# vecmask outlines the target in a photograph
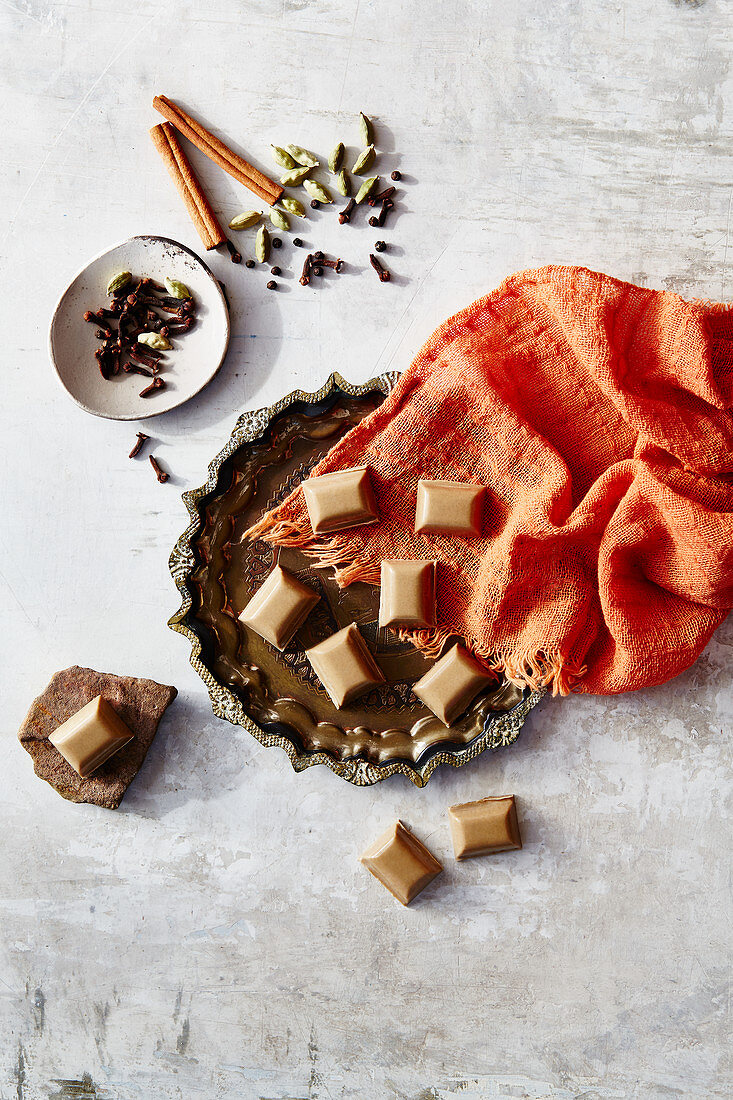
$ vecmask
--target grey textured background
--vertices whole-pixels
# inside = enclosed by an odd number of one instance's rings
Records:
[[[0,1097],[4,1100],[235,1100],[435,1100],[728,1098],[730,913],[728,796],[733,628],[726,622],[695,667],[670,685],[635,696],[547,701],[533,714],[517,747],[435,777],[423,792],[398,779],[369,790],[352,789],[322,768],[295,777],[284,756],[212,717],[203,687],[187,664],[187,645],[164,626],[177,601],[165,560],[186,519],[179,492],[199,483],[241,409],[265,404],[298,385],[316,389],[334,367],[356,382],[387,368],[403,368],[437,323],[517,269],[546,262],[579,263],[691,296],[730,297],[731,125],[731,3],[453,0],[313,0],[66,2],[3,0],[0,11],[3,122],[2,450],[0,566],[3,767],[1,773]],[[134,427],[87,418],[61,391],[48,368],[45,333],[53,305],[70,277],[91,255],[135,232],[157,232],[199,245],[147,136],[155,91],[181,100],[266,168],[268,143],[299,142],[326,154],[339,137],[354,146],[359,108],[376,116],[386,171],[399,164],[407,176],[388,260],[396,279],[386,288],[364,266],[374,234],[365,226],[339,228],[334,213],[320,212],[302,236],[350,261],[352,271],[314,291],[287,277],[277,296],[264,291],[264,275],[211,259],[233,299],[234,338],[224,370],[198,401],[146,427],[175,478],[159,487],[147,466],[127,462]],[[181,694],[119,813],[68,805],[37,779],[14,734],[29,703],[55,669],[74,663],[176,683]],[[357,864],[358,852],[397,815],[447,861],[445,874],[406,912]],[[451,861],[445,809],[449,803],[513,790],[519,799],[524,850],[457,866]],[[191,157],[226,219],[254,203],[234,182],[194,152]]]

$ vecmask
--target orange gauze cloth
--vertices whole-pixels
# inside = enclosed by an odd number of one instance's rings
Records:
[[[298,546],[335,571],[340,586],[360,580],[378,584],[382,558],[435,558],[438,562],[438,629],[401,634],[432,656],[454,634],[496,671],[534,686],[549,684],[555,692],[618,693],[664,682],[694,662],[733,602],[733,310],[631,285],[582,268],[551,266],[510,276],[498,289],[448,320],[433,334],[383,404],[343,438],[315,468],[311,476],[358,465],[370,465],[381,517],[379,524],[314,537],[300,488],[247,533],[277,545]],[[473,539],[414,533],[417,482],[420,478],[475,482],[487,486],[483,538]]]

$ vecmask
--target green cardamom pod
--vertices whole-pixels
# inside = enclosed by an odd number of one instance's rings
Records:
[[[166,289],[168,290],[169,295],[177,299],[189,299],[193,296],[185,284],[178,280],[166,276],[164,281]]]
[[[364,149],[357,159],[352,168],[352,174],[363,174],[370,168],[374,161],[375,157],[375,146],[371,144]]]
[[[167,338],[158,333],[152,332],[144,332],[137,335],[137,342],[148,346],[156,350],[169,350],[172,346]]]
[[[364,146],[368,146],[372,144],[374,139],[373,130],[373,125],[370,119],[362,112],[360,112],[359,119],[359,130],[362,142]]]
[[[329,169],[332,173],[336,173],[339,169],[343,161],[344,153],[344,146],[342,142],[339,142],[334,148],[329,156],[328,165]]]
[[[130,282],[132,277],[130,271],[121,271],[111,277],[107,285],[107,294],[111,295],[124,287]]]
[[[290,228],[290,224],[286,215],[281,211],[273,207],[269,212],[269,216],[272,224],[277,228],[283,231],[288,231]]]
[[[271,147],[273,155],[273,158],[277,164],[286,169],[290,170],[296,168],[296,163],[290,154],[284,149],[273,144]]]
[[[229,228],[235,230],[243,230],[254,225],[260,220],[261,212],[253,210],[249,210],[242,213],[233,218],[229,224]]]
[[[312,168],[317,167],[320,163],[315,154],[299,146],[291,144],[287,146],[287,151],[297,164]]]
[[[291,214],[298,217],[304,217],[306,213],[304,205],[298,200],[290,196],[286,196],[280,199],[281,205]]]
[[[258,230],[255,241],[255,258],[260,263],[266,262],[268,256],[270,239],[267,229],[264,225]]]
[[[380,177],[376,176],[368,179],[363,182],[355,198],[355,202],[357,205],[362,203],[371,193]]]
[[[311,197],[324,204],[329,204],[333,201],[330,194],[321,184],[314,180],[306,179],[303,184],[304,188]]]
[[[301,167],[285,172],[280,179],[281,185],[285,187],[290,186],[295,186],[301,183],[310,172],[312,167]]]
[[[342,169],[337,173],[335,185],[340,194],[345,196],[349,196],[351,192],[351,182],[346,170]]]

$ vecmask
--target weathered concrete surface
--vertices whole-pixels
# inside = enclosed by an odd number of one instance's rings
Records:
[[[728,987],[730,949],[729,822],[733,625],[726,623],[696,667],[665,688],[616,699],[576,698],[539,707],[516,748],[434,778],[422,793],[397,780],[373,790],[353,790],[322,769],[295,777],[283,756],[213,718],[183,641],[165,628],[177,599],[165,569],[168,551],[185,524],[180,489],[199,483],[241,408],[265,403],[297,385],[316,387],[334,367],[356,380],[405,363],[438,321],[518,268],[551,261],[577,262],[697,297],[730,296],[731,120],[729,3],[498,2],[376,3],[363,0],[97,3],[93,6],[23,0],[0,7],[5,155],[3,159],[3,518],[0,530],[3,709],[0,1015],[1,1100],[159,1100],[395,1100],[724,1098],[730,1095]],[[392,230],[392,285],[353,270],[315,291],[287,278],[277,296],[264,291],[264,277],[212,257],[235,305],[232,351],[219,377],[198,401],[146,427],[176,479],[165,487],[127,457],[136,427],[88,419],[59,390],[46,364],[46,324],[58,293],[89,256],[134,232],[157,231],[198,244],[147,136],[154,91],[179,98],[266,165],[268,142],[300,142],[326,153],[338,138],[355,143],[358,108],[377,115],[386,166],[404,169],[406,196]],[[55,669],[77,663],[177,684],[181,695],[119,813],[66,804],[38,780],[13,737],[27,706]],[[362,846],[398,814],[447,862],[447,871],[408,912],[401,910],[356,862]],[[524,850],[459,866],[451,862],[445,808],[451,802],[509,790],[520,799]],[[362,269],[375,234],[322,212],[301,235]],[[192,157],[226,219],[253,202],[195,152]]]

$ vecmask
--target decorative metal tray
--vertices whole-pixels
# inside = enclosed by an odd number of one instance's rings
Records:
[[[271,407],[242,414],[227,444],[210,464],[207,484],[182,494],[191,520],[173,550],[168,564],[183,601],[168,625],[191,641],[191,663],[207,686],[215,714],[250,731],[264,745],[284,748],[296,772],[323,763],[352,784],[369,785],[399,772],[422,787],[439,764],[462,766],[486,749],[510,744],[517,738],[526,715],[542,696],[506,682],[480,696],[462,719],[448,729],[412,695],[411,686],[429,666],[420,653],[377,624],[378,590],[361,582],[340,590],[325,570],[315,570],[298,550],[279,551],[267,544],[242,538],[243,533],[265,510],[284,498],[345,432],[376,408],[393,387],[399,375],[389,372],[356,387],[334,373],[317,393],[294,391]],[[305,659],[304,650],[352,621],[357,623],[385,673],[388,683],[340,710],[334,707]],[[277,560],[315,589],[323,597],[283,654],[238,622],[238,615]]]

